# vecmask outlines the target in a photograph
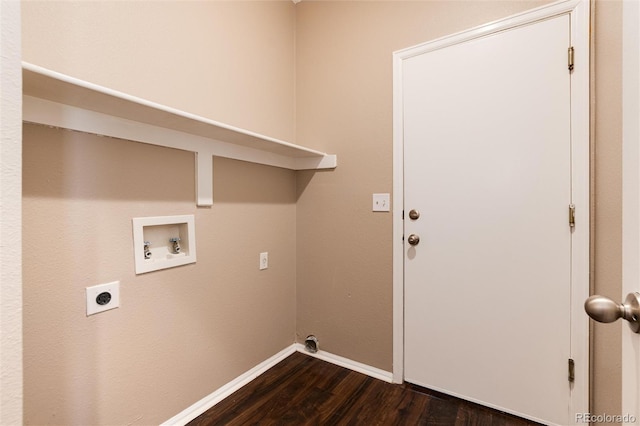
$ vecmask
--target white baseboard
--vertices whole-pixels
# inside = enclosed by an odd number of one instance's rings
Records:
[[[305,345],[298,343],[294,344],[297,351],[305,354],[331,363],[375,378],[389,383],[393,383],[393,373],[380,369],[346,358],[327,352],[320,350],[315,353],[311,353],[305,350]]]
[[[183,426],[200,415],[271,368],[292,354],[297,351],[302,353],[363,374],[391,383],[393,378],[392,373],[336,355],[323,351],[319,351],[314,354],[307,352],[303,344],[294,343],[268,359],[215,391],[168,420],[161,424],[161,426]]]
[[[183,426],[203,413],[268,370],[298,350],[294,344],[286,348],[243,374],[215,391],[168,420],[164,422],[161,426]]]

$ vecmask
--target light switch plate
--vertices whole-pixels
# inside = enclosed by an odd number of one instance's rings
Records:
[[[259,269],[262,270],[267,269],[268,267],[268,252],[264,252],[260,253],[260,260]]]
[[[372,210],[382,212],[390,212],[390,193],[373,193],[373,203]]]

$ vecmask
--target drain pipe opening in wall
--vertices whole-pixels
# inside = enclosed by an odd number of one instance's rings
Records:
[[[313,353],[314,353],[318,352],[319,348],[319,343],[317,338],[313,335],[308,335],[305,341],[305,348],[308,352]]]

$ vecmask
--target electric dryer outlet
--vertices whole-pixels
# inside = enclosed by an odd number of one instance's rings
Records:
[[[86,308],[87,306],[86,314],[89,316],[101,312],[119,307],[119,288],[120,282],[118,281],[102,284],[86,288]]]

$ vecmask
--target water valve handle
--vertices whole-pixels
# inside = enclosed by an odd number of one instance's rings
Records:
[[[178,237],[173,237],[169,240],[172,244],[173,242],[173,250],[175,254],[179,254],[181,250],[180,243],[179,245],[180,238]]]
[[[150,249],[151,242],[147,241],[144,241],[144,247],[143,245],[144,255],[144,259],[150,259],[152,255]]]

